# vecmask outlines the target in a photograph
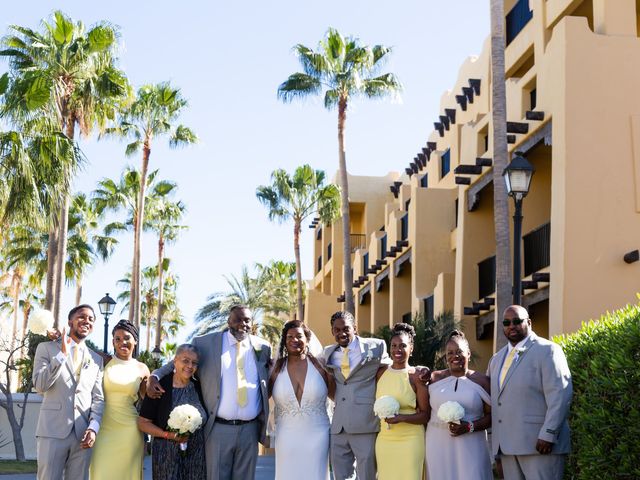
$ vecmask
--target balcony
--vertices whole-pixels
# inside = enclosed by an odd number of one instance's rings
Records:
[[[366,242],[366,235],[364,234],[350,234],[351,246],[351,253],[356,253],[354,252],[358,249],[363,249],[367,247]]]
[[[550,265],[550,222],[539,227],[527,234],[523,236],[524,254],[524,276],[526,277]]]
[[[529,0],[518,0],[516,3],[506,16],[506,45],[509,45],[532,18],[533,14],[529,5]]]

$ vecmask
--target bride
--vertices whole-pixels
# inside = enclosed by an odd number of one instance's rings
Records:
[[[329,430],[330,424],[327,412],[327,397],[332,398],[335,387],[334,379],[322,367],[318,361],[309,351],[309,344],[313,334],[303,322],[295,320],[286,323],[283,328],[277,360],[269,379],[269,390],[275,404],[275,420],[276,480],[298,479],[301,475],[310,480],[328,480],[329,476],[328,464],[329,454]]]

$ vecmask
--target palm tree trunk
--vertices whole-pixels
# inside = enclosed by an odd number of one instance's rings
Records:
[[[303,321],[304,319],[304,307],[303,303],[302,280],[301,270],[300,249],[300,245],[299,241],[301,226],[301,220],[297,218],[294,221],[294,250],[296,266],[296,275],[297,297],[297,319]]]
[[[163,302],[163,277],[164,249],[165,243],[163,234],[161,232],[159,236],[158,247],[158,300],[156,324],[156,335],[155,346],[160,348],[162,337],[162,324]]]
[[[19,336],[18,327],[19,299],[21,290],[22,282],[22,274],[18,269],[14,269],[12,277],[13,310],[13,317],[11,339],[10,344],[10,348],[13,352]]]
[[[76,289],[75,302],[75,306],[80,305],[82,296],[83,285],[82,284],[82,277],[80,277],[76,279]]]
[[[140,176],[140,185],[137,206],[134,239],[134,256],[131,288],[132,302],[130,305],[129,320],[139,328],[140,322],[141,304],[140,297],[141,275],[140,257],[141,255],[141,236],[144,219],[145,193],[148,170],[149,160],[151,151],[149,138],[144,142],[143,151],[142,166]]]
[[[339,157],[339,179],[341,194],[341,208],[343,232],[343,280],[345,300],[344,306],[344,310],[354,314],[355,311],[352,286],[353,280],[353,274],[351,268],[351,249],[348,181],[344,140],[344,133],[346,120],[347,98],[341,98],[339,102],[338,133]]]
[[[512,288],[510,252],[510,231],[508,201],[505,183],[502,174],[507,165],[508,151],[506,125],[507,119],[506,108],[505,73],[504,0],[491,0],[491,55],[493,142],[493,177],[494,199],[494,220],[496,243],[496,274],[495,341],[496,350],[506,343],[506,339],[500,326],[503,312],[512,303]]]
[[[57,278],[56,264],[57,262],[58,236],[59,230],[57,226],[55,226],[50,229],[49,234],[47,252],[47,265],[46,288],[44,309],[53,312],[55,302],[54,301],[54,293],[56,288]]]
[[[26,339],[28,330],[28,321],[31,308],[31,304],[27,295],[27,297],[23,303],[22,314],[23,314],[22,335],[22,340]],[[25,351],[26,349],[25,342],[23,340],[22,344],[20,352],[20,358],[25,358]]]

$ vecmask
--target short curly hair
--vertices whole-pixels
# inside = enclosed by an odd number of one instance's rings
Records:
[[[405,323],[401,322],[396,324],[392,327],[391,334],[391,339],[402,334],[407,335],[412,343],[414,342],[415,334],[416,336],[415,329],[412,325]]]
[[[354,315],[347,311],[337,311],[332,315],[330,319],[330,323],[331,327],[333,327],[336,320],[341,319],[345,321],[349,321],[355,328],[356,324],[356,321]]]

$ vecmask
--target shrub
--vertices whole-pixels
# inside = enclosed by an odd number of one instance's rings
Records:
[[[565,479],[640,479],[640,368],[640,305],[631,306],[603,315],[599,320],[586,323],[575,333],[554,338],[562,347],[566,355],[572,375],[574,392],[569,420],[572,431],[572,452],[569,456]]]

